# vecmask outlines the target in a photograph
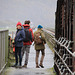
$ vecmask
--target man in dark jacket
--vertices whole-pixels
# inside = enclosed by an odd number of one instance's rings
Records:
[[[25,38],[25,33],[23,27],[22,29],[22,25],[19,21],[16,26],[17,28],[15,39],[15,58],[16,62],[14,66],[14,67],[18,66],[18,53],[19,55],[19,66],[21,66],[22,58],[21,53],[21,49],[23,46],[23,41]]]

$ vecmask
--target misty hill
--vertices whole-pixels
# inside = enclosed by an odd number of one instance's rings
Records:
[[[55,27],[55,14],[56,4],[56,0],[1,0],[0,3],[0,28],[3,27],[1,28],[7,27],[12,28],[10,27],[15,27],[17,22],[20,21],[21,21],[22,25],[23,24],[25,20],[29,20],[32,22],[31,26],[32,24],[34,28],[36,25],[36,28],[38,24],[40,24],[46,28],[50,28],[48,27],[53,28]]]
[[[0,21],[0,28],[12,28],[16,27],[16,23],[8,20],[4,21]]]

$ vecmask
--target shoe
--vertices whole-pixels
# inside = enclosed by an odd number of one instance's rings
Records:
[[[19,65],[16,64],[11,67],[17,67]]]
[[[36,66],[36,68],[41,68],[38,66]]]
[[[19,64],[18,68],[22,68],[21,64],[20,66]]]
[[[23,65],[22,67],[27,68],[27,65]]]
[[[44,66],[42,65],[38,65],[42,68],[44,68]]]

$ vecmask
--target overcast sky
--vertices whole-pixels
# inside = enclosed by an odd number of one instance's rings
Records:
[[[25,20],[30,20],[34,26],[36,26],[40,24],[45,27],[50,27],[54,28],[55,26],[55,16],[56,6],[57,0],[0,0],[0,22],[3,21],[1,22],[6,22],[7,21],[11,23],[15,23],[15,24],[19,21],[21,21],[22,25],[23,24]]]

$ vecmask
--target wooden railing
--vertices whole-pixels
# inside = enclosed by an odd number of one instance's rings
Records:
[[[0,33],[0,73],[1,73],[7,63],[8,59],[8,30],[1,30]]]

